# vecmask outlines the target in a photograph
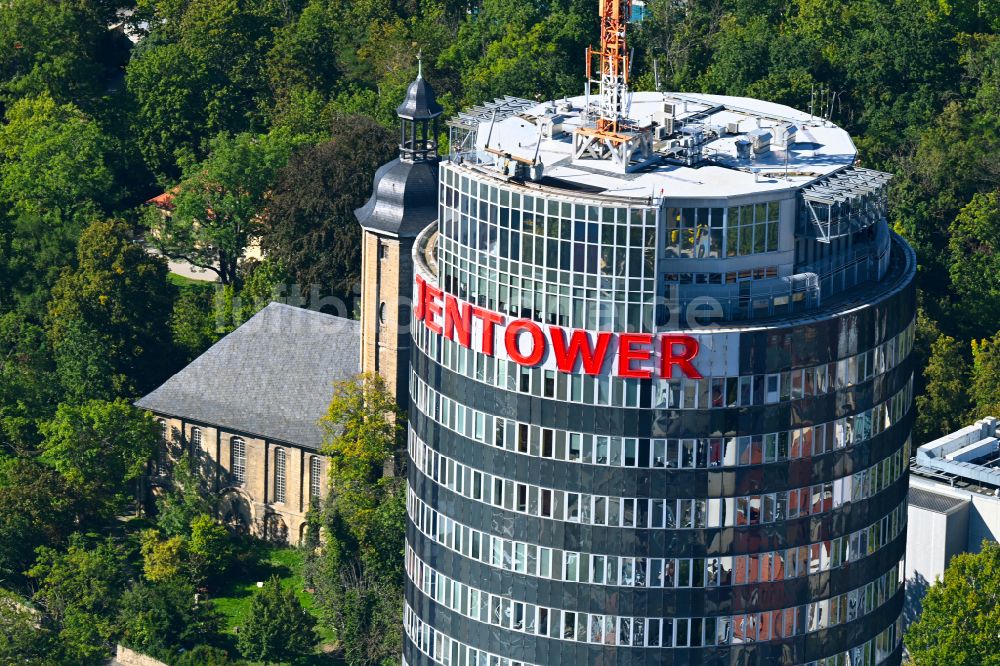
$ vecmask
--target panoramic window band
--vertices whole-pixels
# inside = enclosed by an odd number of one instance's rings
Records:
[[[465,525],[438,512],[421,500],[410,488],[407,495],[407,513],[415,528],[427,538],[466,558],[473,559],[493,568],[545,579],[623,587],[662,589],[709,588],[776,582],[835,570],[874,554],[905,531],[907,520],[906,501],[902,502],[888,514],[870,525],[843,536],[794,548],[731,556],[717,556],[702,558],[649,558],[615,554],[584,553],[547,547],[493,535]]]
[[[418,591],[441,606],[472,620],[509,630],[561,640],[632,647],[669,648],[701,647],[763,642],[803,635],[855,621],[873,612],[891,600],[904,583],[903,559],[879,577],[857,588],[833,597],[783,609],[709,617],[627,617],[545,607],[490,593],[446,576],[424,562],[407,543],[406,550],[406,574]]]
[[[459,344],[428,329],[420,319],[412,322],[414,344],[431,360],[447,369],[490,386],[512,392],[574,403],[662,409],[704,409],[777,404],[826,394],[851,387],[884,375],[899,366],[912,350],[915,328],[915,318],[895,336],[869,350],[833,362],[777,373],[728,377],[717,377],[643,380],[610,376],[600,377],[524,367],[512,361],[496,358]],[[648,404],[641,404],[644,400],[640,382],[653,382]]]
[[[410,391],[412,405],[423,415],[443,428],[474,441],[520,454],[569,462],[607,466],[677,469],[714,469],[772,463],[810,457],[858,445],[882,433],[903,419],[912,403],[913,378],[896,394],[867,410],[829,422],[784,431],[735,437],[649,438],[604,436],[542,427],[493,415],[468,407],[436,390],[411,370]]]
[[[642,326],[653,321],[652,301],[655,291],[658,213],[655,207],[573,202],[478,181],[443,168],[440,190],[438,261],[445,286],[456,294],[464,289],[493,304],[495,310],[534,310],[579,328]],[[601,321],[568,304],[571,285],[583,291],[577,302],[588,296],[591,304],[597,304],[598,289],[602,303],[608,305],[607,316]],[[542,300],[543,283],[549,299]],[[477,274],[489,265],[489,274]],[[502,283],[513,283],[513,291]]]
[[[422,621],[408,602],[404,601],[404,629],[407,637],[414,647],[434,662],[446,666],[537,666],[532,663],[499,656],[463,643]],[[860,645],[838,654],[805,663],[800,666],[878,666],[893,653],[902,641],[901,618],[873,638]],[[409,666],[404,655],[402,664]]]
[[[408,452],[415,469],[433,483],[466,498],[509,511],[555,520],[589,525],[631,529],[696,529],[761,525],[826,513],[849,503],[870,499],[899,479],[906,471],[909,459],[910,439],[899,449],[868,468],[843,477],[781,492],[719,498],[670,499],[609,496],[565,491],[520,482],[476,469],[440,454],[421,440],[411,427],[408,431]]]

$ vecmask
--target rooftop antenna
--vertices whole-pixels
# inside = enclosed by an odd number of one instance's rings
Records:
[[[626,39],[627,20],[631,12],[631,0],[598,0],[601,32],[601,46],[596,52],[591,46],[587,48],[587,64],[588,78],[592,78],[592,57],[597,56],[599,67],[598,82],[600,94],[597,130],[615,134],[624,128],[625,121],[624,106],[628,88],[629,54]]]
[[[592,85],[598,85],[598,105],[596,122],[574,130],[574,160],[589,159],[605,160],[610,158],[618,169],[624,172],[637,167],[631,163],[636,159],[641,165],[653,157],[649,132],[638,128],[628,117],[628,84],[631,57],[626,38],[627,23],[631,15],[632,0],[598,0],[600,23],[601,41],[599,49],[588,47],[586,51],[587,96],[588,102]],[[596,77],[593,65],[597,63]]]

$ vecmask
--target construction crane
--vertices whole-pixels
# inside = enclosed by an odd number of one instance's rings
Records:
[[[586,70],[588,85],[588,99],[594,83],[598,88],[597,116],[593,124],[588,123],[574,132],[574,160],[586,159],[611,160],[621,171],[629,171],[652,159],[649,131],[636,128],[627,115],[628,81],[630,61],[626,37],[627,24],[631,14],[631,0],[599,0],[601,43],[598,49],[588,47],[586,51]],[[596,63],[598,77],[593,76]]]
[[[626,100],[628,88],[629,58],[626,39],[627,22],[631,12],[631,0],[598,0],[600,7],[601,44],[598,50],[587,46],[586,55],[586,71],[588,81],[599,85],[599,115],[596,126],[598,130],[615,134],[624,129]],[[592,67],[597,60],[599,78],[595,80]]]

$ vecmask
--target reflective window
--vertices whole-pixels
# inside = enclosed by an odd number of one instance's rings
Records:
[[[310,500],[314,502],[318,502],[321,496],[321,462],[320,457],[315,455],[310,457],[310,470],[309,474],[310,492]]]
[[[884,432],[902,419],[912,406],[912,379],[895,395],[867,410],[829,422],[779,432],[728,437],[706,437],[681,439],[627,438],[542,429],[541,449],[537,440],[538,427],[471,409],[437,392],[412,373],[410,387],[413,404],[420,413],[447,429],[486,445],[500,447],[524,455],[538,456],[584,464],[637,467],[692,469],[757,465],[815,456],[858,445]],[[484,424],[481,431],[470,426],[471,422]],[[528,433],[537,433],[533,444]]]
[[[575,328],[610,330],[651,330],[656,289],[655,274],[657,208],[647,206],[601,205],[541,196],[536,192],[488,180],[480,182],[466,173],[459,174],[446,166],[442,173],[437,261],[443,288],[447,292],[497,312]]]
[[[611,404],[613,396],[621,396],[613,404],[625,407],[669,409],[699,409],[769,404],[824,394],[866,382],[894,369],[906,359],[913,348],[915,318],[897,335],[874,348],[836,362],[770,375],[751,375],[744,378],[707,376],[699,381],[687,378],[642,380],[613,376],[597,377],[583,374],[546,371],[538,367],[528,368],[463,347],[456,342],[427,329],[422,321],[415,321],[412,330],[414,342],[428,357],[448,369],[487,385],[509,391],[583,404]],[[862,358],[871,360],[863,363],[859,369],[859,362]]]
[[[905,440],[903,447],[872,466],[850,475],[819,484],[769,494],[719,498],[667,500],[608,496],[551,489],[522,483],[468,467],[428,447],[410,427],[408,434],[408,452],[417,470],[437,484],[465,497],[510,511],[570,522],[614,527],[651,529],[661,523],[665,529],[685,529],[713,527],[751,526],[788,519],[822,514],[849,503],[867,500],[895,482],[905,471],[910,449],[910,439]],[[553,515],[543,515],[541,506],[527,503],[528,493],[551,493],[554,509]],[[457,481],[473,470],[484,477],[485,492],[477,496],[473,489]],[[767,512],[761,511],[764,505],[774,508]]]
[[[414,647],[434,662],[446,666],[536,666],[531,663],[514,660],[475,648],[459,641],[420,619],[408,602],[404,602],[404,631]],[[888,658],[902,642],[902,625],[900,619],[863,644],[831,656],[806,663],[802,666],[876,666]],[[674,644],[675,629],[672,620],[657,618],[620,618],[619,627],[632,626],[632,636],[629,640],[630,645],[653,647],[670,646]],[[557,609],[537,608],[536,634],[558,639],[586,641],[586,624],[577,621],[577,614],[571,611],[563,611],[561,620]],[[707,619],[703,630],[695,630],[695,635],[704,636],[704,646],[730,644],[734,638],[732,618],[727,617]],[[763,618],[764,634],[774,639],[781,638],[780,625],[773,622],[778,610]],[[473,589],[468,589],[470,606],[479,607],[482,598],[490,596]],[[689,642],[692,624],[685,619],[676,634],[683,633],[683,642]],[[747,620],[742,616],[744,626],[755,619]],[[408,666],[405,654],[402,663]]]
[[[407,576],[414,587],[436,603],[472,620],[514,631],[539,635],[542,626],[549,627],[548,618],[562,616],[564,630],[559,638],[570,641],[638,647],[699,647],[732,643],[745,643],[790,637],[819,631],[861,618],[886,604],[903,585],[903,560],[875,580],[841,595],[790,608],[720,617],[676,618],[622,617],[543,607],[527,602],[490,593],[454,579],[428,565],[408,544],[405,554]],[[673,627],[673,635],[661,630],[659,637],[651,643],[648,639],[651,622],[654,627]],[[489,599],[485,612],[479,599]],[[545,610],[546,623],[539,621]],[[637,625],[643,628],[639,631],[632,630]]]
[[[853,533],[803,547],[736,556],[720,556],[705,558],[621,557],[614,555],[581,553],[520,542],[480,531],[441,514],[425,503],[410,489],[407,495],[407,513],[416,528],[428,538],[457,553],[496,568],[542,578],[602,585],[657,588],[668,587],[720,587],[786,580],[835,569],[863,559],[890,543],[901,534],[907,522],[905,501],[873,524]],[[551,569],[552,560],[565,563],[563,567]],[[618,575],[619,561],[623,571]]]

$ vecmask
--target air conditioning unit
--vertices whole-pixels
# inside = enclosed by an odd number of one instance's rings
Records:
[[[748,139],[741,138],[735,141],[737,157],[740,160],[750,160],[752,144]]]
[[[756,129],[746,134],[752,144],[752,150],[755,155],[760,155],[769,152],[771,147],[772,135],[769,130],[761,129]]]
[[[563,126],[564,116],[557,114],[542,116],[539,120],[539,127],[542,137],[546,139],[552,139],[561,136],[564,132]]]
[[[665,140],[674,133],[674,123],[673,118],[665,118],[661,123],[654,125],[654,138],[657,140]]]

